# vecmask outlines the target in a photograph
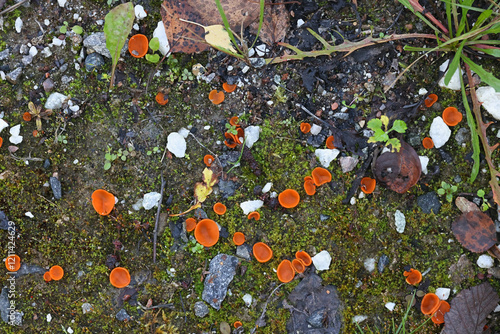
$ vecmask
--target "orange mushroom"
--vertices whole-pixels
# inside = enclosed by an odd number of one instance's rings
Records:
[[[264,263],[268,261],[272,258],[273,254],[273,253],[270,247],[266,244],[262,242],[257,242],[253,247],[253,254],[257,261],[261,263]]]
[[[241,321],[235,321],[233,325],[235,327],[233,328],[238,328],[242,326],[242,325]]]
[[[31,121],[32,117],[32,116],[29,112],[25,112],[23,115],[23,120],[29,122],[27,121]]]
[[[230,134],[232,137],[235,143],[240,144],[242,144],[242,142],[241,138],[244,138],[244,129],[240,127],[239,126],[236,130],[237,133],[235,134]]]
[[[197,223],[196,219],[191,217],[192,218],[187,218],[185,222],[186,226],[186,231],[189,232],[193,231],[196,227]]]
[[[331,173],[326,169],[321,167],[316,167],[312,172],[312,177],[314,182],[316,186],[320,186],[331,181],[332,179]]]
[[[311,196],[315,194],[316,192],[316,185],[315,185],[313,180],[312,179],[308,180],[310,179],[304,181],[304,187],[306,194]]]
[[[149,44],[148,39],[145,35],[141,34],[136,34],[129,39],[128,45],[128,49],[131,55],[136,58],[141,58],[145,56],[148,50]]]
[[[294,269],[297,273],[303,273],[305,270],[305,265],[302,261],[302,260],[295,258],[297,259],[293,259],[291,263]]]
[[[295,275],[295,271],[293,267],[291,262],[288,260],[283,260],[278,266],[277,270],[277,274],[278,278],[281,282],[286,283],[290,282],[294,277]]]
[[[300,201],[300,196],[296,190],[290,189],[286,189],[278,195],[278,199],[280,204],[285,208],[292,208],[296,206],[297,206]]]
[[[335,149],[334,142],[334,136],[329,136],[328,138],[327,136],[326,143],[326,147],[329,149]]]
[[[205,155],[203,160],[205,164],[207,167],[211,167],[212,163],[216,160],[215,159],[212,155],[208,154],[206,155]]]
[[[3,139],[4,138],[0,137],[0,147],[2,147],[3,143]]]
[[[443,120],[447,125],[451,126],[455,126],[462,121],[463,115],[454,107],[448,107],[443,111],[442,116]]]
[[[436,294],[432,293],[427,293],[423,298],[421,304],[421,309],[422,313],[426,315],[430,315],[434,313],[438,310],[440,304],[440,300],[438,296]]]
[[[64,271],[62,267],[58,265],[53,265],[49,270],[50,277],[54,280],[57,280],[55,281],[62,279],[64,275]]]
[[[301,260],[304,264],[306,266],[310,266],[312,263],[312,259],[308,253],[304,251],[297,251],[295,255],[297,259]]]
[[[233,236],[233,241],[237,246],[242,245],[245,241],[245,235],[241,232],[235,232]]]
[[[18,255],[14,254],[8,256],[5,261],[5,265],[8,271],[15,272],[16,272],[20,269],[21,265],[21,259]]]
[[[222,88],[223,86],[224,91],[228,92],[226,93],[230,93],[233,92],[237,87],[237,85],[236,84],[232,84],[232,85],[227,83],[223,83]]]
[[[161,105],[166,105],[168,102],[169,101],[167,96],[163,93],[162,92],[158,92],[155,98],[156,102]]]
[[[305,176],[304,179],[304,181],[310,180],[313,181],[313,178],[310,176]]]
[[[234,139],[233,135],[227,132],[225,132],[224,135],[226,139],[224,142],[225,145],[230,148],[234,148],[238,145],[237,144]]]
[[[219,229],[217,225],[214,220],[208,219],[201,219],[196,226],[194,234],[197,241],[202,245],[206,247],[210,247],[214,245],[218,242],[219,236]]]
[[[52,278],[49,271],[48,271],[44,273],[43,277],[46,282],[49,282],[53,279]]]
[[[366,194],[371,194],[375,189],[376,184],[376,180],[368,177],[365,177],[361,179],[360,187],[362,191]]]
[[[260,213],[256,211],[249,213],[247,217],[249,220],[252,219],[256,220],[257,222],[260,218]]]
[[[300,128],[301,132],[305,133],[303,134],[309,133],[311,129],[311,125],[308,123],[304,122],[300,124]]]
[[[422,278],[422,274],[420,273],[421,272],[412,268],[408,271],[404,271],[404,273],[403,273],[406,278],[406,282],[411,285],[415,285],[421,282]]]
[[[224,93],[223,91],[217,92],[217,90],[213,89],[209,94],[209,98],[212,103],[217,105],[223,102],[224,100]]]
[[[219,202],[217,202],[213,207],[214,212],[219,215],[223,215],[226,211],[226,206],[223,204]]]
[[[230,125],[237,127],[241,126],[240,125],[239,122],[239,118],[238,116],[235,116],[231,117],[229,121]]]
[[[431,319],[435,324],[440,324],[444,323],[444,314],[450,311],[450,307],[449,303],[445,301],[441,301],[437,310]]]
[[[422,144],[424,148],[428,149],[432,149],[434,147],[434,143],[432,139],[430,137],[426,137],[422,140]]]
[[[94,191],[92,195],[92,204],[94,208],[99,215],[107,215],[113,210],[115,203],[115,199],[114,195],[103,189],[99,189]]]
[[[112,285],[117,288],[123,288],[127,286],[128,286],[131,281],[130,273],[129,272],[126,268],[120,267],[115,267],[111,272],[109,278]]]
[[[438,100],[438,96],[435,94],[429,94],[427,98],[424,101],[425,106],[429,108],[430,107]]]

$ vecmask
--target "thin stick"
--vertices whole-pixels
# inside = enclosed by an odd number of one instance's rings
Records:
[[[154,233],[153,248],[153,263],[156,263],[156,254],[157,236],[159,220],[160,215],[161,205],[163,199],[163,195],[164,189],[166,183],[163,176],[163,172],[162,170],[161,177],[161,185],[160,198],[157,211],[155,225]]]
[[[282,283],[276,287],[271,293],[267,299],[260,317],[259,318],[256,322],[257,323],[261,321],[264,317],[267,310],[267,307],[270,300],[272,296],[284,283]],[[258,327],[259,326],[255,326],[250,332],[250,334],[254,334]]]

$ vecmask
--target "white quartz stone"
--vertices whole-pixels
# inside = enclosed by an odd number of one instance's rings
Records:
[[[244,214],[247,215],[251,212],[255,211],[262,207],[264,203],[262,200],[249,200],[251,201],[247,201],[240,203],[240,206],[243,211]]]
[[[168,135],[167,140],[167,149],[178,158],[182,158],[185,156],[186,148],[186,141],[184,137],[180,134],[176,132],[173,132]]]
[[[318,271],[328,270],[330,266],[332,258],[330,254],[325,250],[324,250],[312,257],[312,260],[315,267]]]
[[[430,128],[429,134],[434,143],[435,147],[438,148],[442,147],[449,139],[451,135],[451,131],[444,121],[439,115],[438,117],[434,118]]]

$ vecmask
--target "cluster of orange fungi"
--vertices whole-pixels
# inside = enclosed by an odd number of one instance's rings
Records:
[[[20,269],[21,265],[21,260],[19,256],[14,254],[15,255],[10,255],[6,258],[5,263],[5,264],[7,270],[12,272],[16,272]]]
[[[166,105],[168,102],[168,96],[161,92],[158,92],[155,98],[156,102],[161,105]]]
[[[103,189],[99,189],[94,191],[92,195],[92,204],[97,213],[104,216],[108,215],[113,210],[115,203],[115,199],[114,195]]]
[[[141,58],[145,56],[148,50],[149,46],[148,38],[145,35],[141,34],[136,34],[129,39],[128,46],[129,53],[134,57],[137,58]]]
[[[422,144],[425,149],[432,149],[434,147],[434,143],[433,141],[430,137],[426,137],[422,140]]]
[[[360,185],[361,190],[366,194],[370,194],[375,190],[376,184],[376,180],[369,177],[366,177],[362,178]]]
[[[252,211],[254,212],[250,212],[247,217],[249,220],[253,219],[257,221],[260,219],[260,213],[256,211]]]
[[[303,132],[305,134],[309,133],[311,129],[311,124],[304,122],[300,124],[300,128],[301,132]]]
[[[225,214],[226,210],[226,206],[223,204],[219,202],[218,202],[214,204],[213,209],[216,214],[221,215]]]
[[[332,179],[331,173],[326,169],[321,167],[317,167],[312,171],[311,176],[306,176],[304,179],[304,189],[307,195],[313,196],[316,192],[316,188],[322,185],[331,181]]]
[[[64,275],[64,271],[62,267],[58,265],[54,265],[48,270],[50,271],[45,272],[43,276],[44,280],[47,282],[54,280],[55,281],[60,280],[62,279]]]
[[[406,278],[406,282],[411,285],[415,285],[421,282],[422,278],[422,274],[419,271],[412,268],[408,271],[406,271],[403,273]]]
[[[214,89],[209,94],[209,99],[212,103],[216,105],[221,104],[224,100],[225,99],[223,91],[218,92],[218,91]]]
[[[126,268],[120,267],[115,267],[111,272],[109,277],[111,285],[112,285],[117,288],[123,288],[129,285],[131,281],[130,273],[129,272]]]
[[[227,147],[232,148],[236,147],[238,144],[242,144],[242,142],[241,138],[244,138],[244,131],[239,122],[239,118],[236,116],[234,116],[230,118],[229,123],[236,128],[236,134],[231,133],[229,132],[225,132],[224,135],[226,139],[224,143]]]
[[[219,239],[219,229],[217,223],[210,219],[203,219],[198,222],[195,228],[194,232],[195,238],[197,242],[206,247],[211,247],[217,243]]]
[[[312,260],[308,253],[304,251],[297,251],[295,257],[292,261],[287,260],[283,260],[279,265],[277,269],[277,275],[279,280],[284,283],[288,283],[295,277],[295,273],[303,273],[306,267],[312,264]]]

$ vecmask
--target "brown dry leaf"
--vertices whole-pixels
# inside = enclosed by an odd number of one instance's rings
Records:
[[[480,211],[470,211],[464,213],[455,220],[452,225],[452,229],[453,233],[462,246],[475,253],[481,253],[491,248],[497,241],[496,237],[495,224],[489,216]]]
[[[461,291],[451,302],[451,307],[449,312],[444,315],[445,325],[441,334],[461,334],[465,333],[472,334],[479,334],[483,333],[483,329],[487,322],[486,318],[495,308],[500,299],[497,293],[487,281],[477,286]]]
[[[265,7],[263,25],[259,36],[263,42],[270,46],[284,40],[287,31],[290,25],[289,18],[289,14],[284,4],[276,4],[268,3]],[[257,19],[256,21],[252,23],[251,27],[253,35],[257,33],[259,23]]]
[[[195,53],[207,50],[209,46],[204,39],[205,31],[203,27],[190,23],[179,21],[182,19],[192,21],[204,26],[223,24],[221,17],[214,1],[206,0],[165,0],[162,5],[160,10],[167,37],[170,43],[172,52]],[[230,26],[233,31],[240,32],[242,24],[244,29],[259,16],[259,2],[250,0],[220,0]]]

